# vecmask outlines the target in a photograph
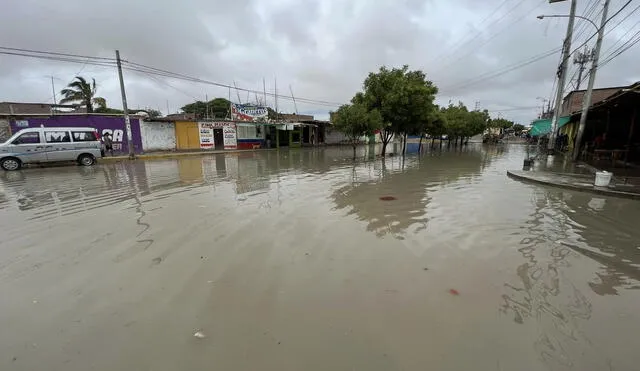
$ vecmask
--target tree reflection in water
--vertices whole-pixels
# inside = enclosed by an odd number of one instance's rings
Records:
[[[347,209],[347,215],[355,215],[357,219],[367,223],[367,231],[373,232],[379,237],[389,235],[402,240],[407,233],[418,234],[426,229],[429,221],[427,211],[431,198],[430,193],[447,184],[465,178],[470,178],[480,173],[486,162],[485,155],[477,151],[470,151],[465,153],[444,153],[440,156],[412,156],[405,159],[394,157],[364,164],[354,164],[350,183],[339,188],[333,192],[332,197],[338,210]],[[380,197],[395,197],[389,201],[381,200]]]

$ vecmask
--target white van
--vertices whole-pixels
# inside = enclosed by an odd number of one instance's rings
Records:
[[[95,164],[97,158],[102,157],[101,150],[101,144],[98,132],[94,128],[86,127],[40,127],[23,129],[16,133],[4,143],[0,144],[0,167],[7,171],[17,170],[21,168],[23,164],[66,161],[77,161],[80,165],[89,166]]]

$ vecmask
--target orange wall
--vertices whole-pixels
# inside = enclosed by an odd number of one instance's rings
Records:
[[[176,143],[176,148],[180,150],[196,149],[200,149],[200,141],[198,124],[197,122],[183,121],[175,121]]]

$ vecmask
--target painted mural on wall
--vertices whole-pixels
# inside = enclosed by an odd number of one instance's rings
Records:
[[[106,133],[112,134],[113,146],[115,152],[128,152],[127,142],[125,132],[125,123],[123,117],[113,116],[87,115],[75,115],[71,116],[63,115],[58,116],[36,117],[26,117],[19,120],[13,120],[10,122],[12,134],[26,127],[91,127],[97,129],[102,136]],[[139,119],[135,118],[131,118],[132,140],[135,152],[140,154],[143,150]]]
[[[198,122],[199,127],[200,147],[202,149],[210,149],[214,147],[214,127],[213,123],[209,122]]]
[[[267,107],[248,104],[241,104],[231,103],[231,112],[232,120],[241,121],[255,121],[259,119],[266,119],[268,116],[268,112]]]

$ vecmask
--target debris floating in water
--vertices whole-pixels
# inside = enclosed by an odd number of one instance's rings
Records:
[[[390,201],[397,200],[397,198],[393,196],[382,196],[378,198],[382,201]]]
[[[198,338],[199,339],[204,339],[206,337],[204,333],[202,331],[198,331],[194,333],[194,337]]]
[[[450,294],[455,296],[459,295],[459,292],[455,289],[450,289],[449,292]]]

